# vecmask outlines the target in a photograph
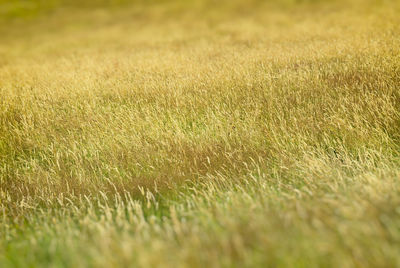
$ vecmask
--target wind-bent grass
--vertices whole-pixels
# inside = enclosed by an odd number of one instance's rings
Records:
[[[17,1],[9,1],[0,11],[5,15],[0,22],[0,267],[68,266],[215,267],[293,266],[300,267],[395,267],[400,265],[400,57],[399,4],[395,2],[361,1],[293,1],[272,2],[252,1],[176,1],[167,2],[123,1],[103,2],[92,7],[89,1],[33,1],[31,10]]]

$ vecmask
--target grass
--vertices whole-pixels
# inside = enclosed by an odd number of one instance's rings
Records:
[[[0,82],[0,267],[319,267],[400,267],[400,54],[399,4],[395,1],[210,1],[100,1],[3,1],[0,6]]]

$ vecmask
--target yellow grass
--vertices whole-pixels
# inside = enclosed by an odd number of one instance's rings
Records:
[[[395,267],[400,265],[400,89],[400,4],[396,1],[199,1],[89,1],[0,1],[0,104],[0,267],[111,267],[115,266],[166,267]]]

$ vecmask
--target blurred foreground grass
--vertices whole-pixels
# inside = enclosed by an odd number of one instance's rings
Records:
[[[166,267],[265,267],[396,267],[400,265],[400,56],[399,2],[395,1],[156,1],[2,1],[0,5],[0,230],[0,267],[112,267],[117,266]]]

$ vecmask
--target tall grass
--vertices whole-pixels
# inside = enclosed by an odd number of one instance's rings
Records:
[[[0,50],[0,267],[80,267],[84,266],[203,267],[291,266],[302,267],[395,267],[400,265],[400,154],[400,34],[397,2],[323,1],[235,1],[229,2],[187,1],[139,1],[98,5],[87,1],[66,5],[59,1],[33,15],[10,16],[2,19]],[[8,1],[9,10],[17,7]]]

